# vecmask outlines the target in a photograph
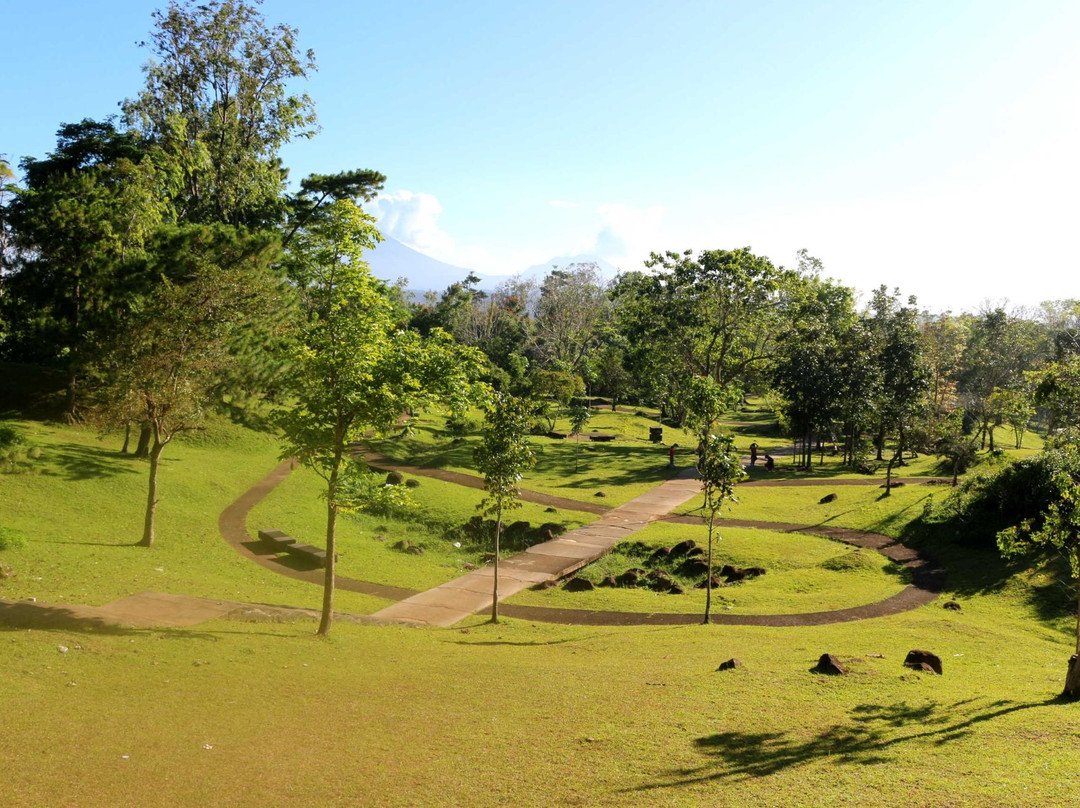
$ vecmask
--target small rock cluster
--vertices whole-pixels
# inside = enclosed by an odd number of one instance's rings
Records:
[[[903,663],[906,668],[938,675],[943,675],[942,663],[939,656],[931,652],[923,650],[912,650],[907,655]],[[816,665],[809,670],[814,673],[829,675],[844,675],[848,673],[848,668],[834,655],[826,653],[821,655]],[[866,656],[876,658],[885,658],[879,654],[870,654]],[[726,662],[717,670],[725,670]]]
[[[578,577],[568,579],[562,587],[567,591],[591,591],[597,587],[630,588],[645,588],[657,592],[671,594],[685,594],[685,588],[674,576],[689,578],[708,575],[708,567],[705,550],[691,540],[686,540],[671,547],[650,548],[639,542],[628,543],[616,551],[634,557],[644,557],[644,566],[635,566],[618,575],[608,575],[597,585],[584,578]],[[766,570],[760,567],[740,568],[724,564],[711,579],[711,588],[718,588],[735,582],[765,574]],[[710,579],[703,577],[693,588],[702,589],[707,588]]]

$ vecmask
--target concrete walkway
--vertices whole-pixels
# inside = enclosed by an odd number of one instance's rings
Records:
[[[531,547],[522,553],[500,561],[498,589],[500,601],[532,586],[564,577],[611,551],[615,544],[697,495],[702,490],[694,468],[685,470],[677,477],[610,511],[594,522],[546,542]],[[456,579],[398,602],[372,615],[376,619],[392,622],[448,627],[492,605],[494,567],[486,566]]]

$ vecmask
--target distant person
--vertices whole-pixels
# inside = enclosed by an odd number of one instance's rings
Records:
[[[675,468],[675,455],[678,444],[673,444],[669,450],[669,468]]]
[[[775,466],[775,462],[772,456],[767,453],[764,456],[764,466],[767,471],[772,471]]]
[[[756,442],[752,442],[750,446],[750,465],[755,466],[757,461],[758,453],[758,446]]]

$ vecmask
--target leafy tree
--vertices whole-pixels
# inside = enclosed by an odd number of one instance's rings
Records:
[[[61,367],[67,375],[67,410],[69,417],[76,417],[78,384],[100,343],[110,340],[120,318],[152,279],[136,274],[150,237],[168,212],[157,196],[152,169],[138,138],[117,131],[111,122],[86,121],[62,126],[57,133],[57,148],[44,160],[26,159],[22,166],[28,180],[6,207],[4,218],[12,232],[4,297],[0,298],[10,330],[5,352],[14,359]]]
[[[899,308],[890,319],[880,355],[882,382],[881,417],[883,426],[897,434],[896,450],[887,467],[885,496],[891,495],[891,480],[894,467],[901,462],[906,449],[910,431],[922,408],[927,387],[927,374],[922,354],[915,309],[911,306]]]
[[[372,277],[362,255],[380,240],[372,218],[362,212],[351,199],[334,201],[292,239],[287,262],[291,279],[301,294],[304,320],[293,358],[291,382],[294,403],[276,418],[283,434],[285,456],[295,456],[326,482],[326,561],[322,612],[318,635],[328,634],[333,618],[337,513],[364,505],[363,469],[349,461],[349,447],[370,432],[384,432],[396,424],[402,414],[440,402],[448,402],[457,411],[464,409],[480,360],[476,352],[456,345],[443,331],[435,330],[427,337],[397,329],[384,284]]]
[[[969,338],[963,356],[963,370],[960,376],[961,402],[978,427],[983,448],[995,449],[993,429],[997,413],[991,399],[995,390],[1014,388],[1021,384],[1023,371],[1031,367],[1044,352],[1045,346],[1040,343],[1038,331],[1034,323],[1008,314],[1001,307],[987,312],[972,320],[969,326]]]
[[[688,426],[693,429],[698,439],[698,473],[702,480],[708,527],[708,537],[705,624],[710,622],[713,567],[713,543],[715,519],[725,502],[735,502],[734,486],[747,476],[739,463],[739,456],[731,436],[724,434],[714,434],[714,429],[722,413],[735,404],[741,397],[740,391],[733,386],[723,387],[710,378],[696,377],[690,382],[685,398]]]
[[[745,383],[751,371],[769,357],[780,326],[778,300],[784,285],[794,275],[775,268],[767,258],[753,254],[748,247],[731,251],[721,250],[702,251],[695,260],[690,252],[653,254],[647,266],[661,269],[641,290],[654,299],[650,314],[660,335],[668,338],[676,351],[675,359],[692,374],[709,376],[720,384]]]
[[[479,506],[486,515],[495,515],[496,527],[494,543],[494,577],[491,622],[498,623],[500,543],[504,512],[520,507],[518,484],[525,471],[534,466],[535,458],[527,437],[530,418],[528,409],[522,400],[501,392],[496,392],[487,406],[484,428],[480,444],[474,449],[474,461],[478,469],[484,476],[487,495]]]
[[[991,395],[988,404],[989,409],[995,414],[994,422],[1000,418],[1013,429],[1016,449],[1021,449],[1022,441],[1028,425],[1035,413],[1032,392],[1024,382],[1027,377],[1022,377],[1020,382],[1016,386],[1004,389],[995,390]]]
[[[1048,364],[1039,372],[1035,392],[1036,400],[1039,405],[1045,408],[1048,414],[1049,428],[1052,431],[1062,426],[1080,422],[1080,353],[1065,353],[1060,360]]]
[[[284,25],[268,26],[255,5],[245,0],[210,0],[204,3],[170,0],[166,9],[153,12],[155,27],[146,43],[153,57],[143,66],[147,84],[137,96],[122,103],[126,123],[155,142],[158,161],[180,220],[191,222],[222,222],[256,227],[282,219],[285,175],[278,160],[278,149],[295,137],[311,137],[317,129],[311,98],[288,93],[288,84],[315,69],[314,52],[301,53],[296,43],[297,30]]]
[[[937,455],[945,459],[952,472],[952,485],[956,487],[959,474],[965,471],[974,462],[976,455],[976,445],[963,431],[963,410],[955,410],[939,422],[937,438],[935,442],[935,451]]]
[[[535,330],[531,351],[540,367],[584,375],[592,352],[600,342],[609,321],[608,315],[611,305],[604,287],[598,266],[594,264],[572,264],[564,270],[555,269],[543,280],[534,323]]]
[[[1080,436],[1075,431],[1052,443],[1047,451],[1054,469],[1051,479],[1053,496],[1038,517],[1007,528],[997,534],[998,546],[1004,556],[1010,557],[1038,550],[1057,552],[1066,557],[1073,578],[1080,578]],[[1069,662],[1063,696],[1070,699],[1080,698],[1080,588],[1078,588],[1076,642],[1075,651]]]
[[[575,436],[582,433],[591,417],[591,413],[588,401],[584,400],[576,400],[571,403],[568,409],[568,413],[571,426],[571,437]],[[580,442],[575,442],[575,466],[574,470],[577,474],[580,452]]]
[[[715,521],[725,502],[736,503],[735,485],[747,476],[740,463],[739,454],[730,435],[708,434],[701,443],[697,468],[701,478],[708,529],[707,571],[706,584],[706,603],[703,622],[708,624],[710,620],[713,571],[713,556]]]
[[[159,465],[163,450],[179,433],[201,428],[208,408],[215,403],[221,377],[238,359],[235,346],[252,323],[260,319],[280,319],[285,299],[283,286],[273,269],[279,258],[278,240],[271,234],[245,232],[222,225],[188,226],[163,230],[151,251],[148,271],[161,279],[130,314],[97,365],[100,382],[96,414],[107,423],[125,423],[136,416],[150,428],[149,475],[143,534],[139,545],[150,547],[154,543]]]

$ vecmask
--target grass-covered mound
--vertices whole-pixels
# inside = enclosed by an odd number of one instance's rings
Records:
[[[910,582],[907,570],[892,563],[879,554],[815,536],[753,529],[721,528],[714,543],[714,570],[718,577],[724,565],[742,569],[763,569],[766,573],[730,583],[722,579],[713,596],[718,609],[738,614],[783,614],[823,611],[866,605],[894,595]],[[563,586],[523,591],[507,601],[513,604],[651,613],[704,613],[705,591],[699,587],[705,576],[696,572],[683,575],[687,556],[657,562],[654,553],[658,548],[670,548],[689,539],[702,548],[708,543],[705,526],[673,525],[659,522],[634,535],[634,541],[617,545],[615,551],[577,573],[598,586],[592,591],[570,591]],[[681,587],[682,595],[651,589],[646,579],[637,587],[602,585],[606,578],[617,578],[630,569],[661,570]]]

